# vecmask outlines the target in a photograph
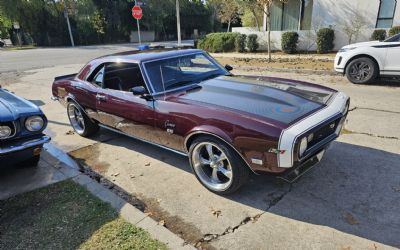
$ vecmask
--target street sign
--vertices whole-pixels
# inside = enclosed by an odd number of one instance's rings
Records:
[[[135,19],[140,20],[142,17],[143,16],[141,7],[137,5],[135,5],[132,9],[132,15]]]

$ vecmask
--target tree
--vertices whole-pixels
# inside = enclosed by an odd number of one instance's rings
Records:
[[[350,44],[354,41],[357,41],[361,31],[367,24],[367,22],[365,18],[362,14],[358,12],[354,12],[352,18],[348,19],[345,23],[343,27],[343,32],[347,35],[348,39],[348,44]]]
[[[225,0],[223,1],[222,2],[222,8],[220,9],[219,16],[220,20],[225,23],[228,23],[227,32],[231,31],[230,30],[231,23],[237,20],[238,16],[238,7],[235,1],[236,0]]]
[[[242,14],[242,24],[251,22],[249,23],[254,23],[257,28],[258,31],[260,31],[260,24],[259,19],[262,18],[262,11],[260,11],[259,7],[257,4],[257,0],[236,0],[236,4],[239,6],[239,10]],[[246,19],[249,18],[249,14],[250,12],[253,20],[252,22]]]
[[[5,39],[9,38],[9,29],[11,28],[12,24],[11,20],[4,15],[0,5],[0,39]]]
[[[270,63],[272,59],[271,56],[271,40],[270,36],[271,26],[271,8],[274,1],[278,1],[283,3],[287,3],[287,0],[257,0],[257,3],[260,8],[262,8],[263,11],[266,17],[267,29],[267,37],[268,45],[267,43],[268,51],[268,60]]]

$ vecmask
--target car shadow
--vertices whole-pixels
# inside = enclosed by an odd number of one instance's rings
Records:
[[[234,194],[222,197],[249,206],[281,216],[308,223],[326,226],[344,232],[392,246],[400,246],[400,192],[399,169],[400,155],[366,147],[340,142],[333,142],[322,162],[293,184],[289,184],[271,175],[253,175],[247,184]],[[116,134],[114,138],[103,143],[125,148],[145,155],[166,163],[186,172],[192,172],[187,157],[176,154],[166,150],[141,141]]]
[[[366,84],[364,85],[374,85],[379,86],[396,87],[400,87],[400,78],[398,77],[381,77],[374,81],[374,82]]]

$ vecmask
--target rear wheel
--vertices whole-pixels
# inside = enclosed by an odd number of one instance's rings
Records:
[[[89,118],[79,106],[73,102],[69,102],[67,107],[68,117],[71,125],[75,131],[75,132],[84,137],[88,137],[93,135],[99,130],[99,126]]]
[[[367,57],[363,57],[352,60],[346,68],[346,75],[349,81],[353,83],[358,84],[369,83],[375,80],[378,76],[379,67],[378,66],[374,61]]]
[[[190,147],[189,154],[191,165],[197,178],[201,183],[204,186],[211,191],[218,194],[228,194],[234,192],[247,182],[250,171],[240,156],[232,148],[222,141],[210,136],[202,136],[194,140]]]

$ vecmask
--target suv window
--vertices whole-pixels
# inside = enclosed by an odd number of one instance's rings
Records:
[[[142,86],[146,88],[140,69],[138,64],[132,63],[111,63],[106,65],[104,69],[103,82],[103,88],[116,90],[123,91],[130,91],[133,87]]]
[[[400,34],[396,34],[398,35],[395,35],[385,40],[384,42],[400,42]]]

